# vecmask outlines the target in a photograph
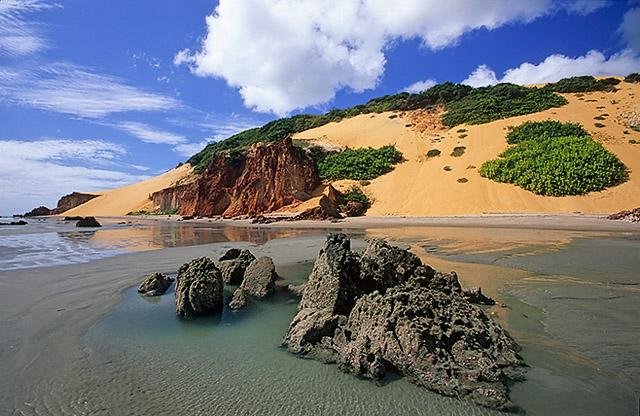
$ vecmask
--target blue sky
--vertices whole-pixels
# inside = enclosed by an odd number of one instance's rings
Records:
[[[501,82],[530,83],[556,80],[564,76],[624,74],[640,70],[640,1],[573,0],[485,1],[458,0],[454,1],[397,0],[391,8],[382,0],[232,0],[222,1],[188,0],[0,0],[0,213],[22,212],[39,204],[54,205],[60,195],[74,191],[94,191],[134,182],[167,170],[208,143],[283,115],[351,106],[377,96],[407,90],[416,90],[447,80],[478,86]]]

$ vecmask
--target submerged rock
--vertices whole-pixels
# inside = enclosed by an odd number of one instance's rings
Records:
[[[159,296],[165,293],[172,283],[173,283],[174,279],[165,275],[161,273],[155,273],[145,278],[145,280],[139,285],[138,292],[145,296]]]
[[[517,353],[519,348],[513,339],[479,307],[470,303],[463,294],[455,273],[440,273],[423,264],[417,256],[380,240],[372,240],[360,258],[350,250],[348,237],[342,234],[334,234],[329,236],[317,259],[303,293],[299,308],[283,341],[283,346],[293,353],[328,362],[337,362],[340,368],[365,378],[378,379],[390,371],[399,373],[418,385],[447,396],[464,397],[480,405],[501,410],[516,410],[508,395],[508,383],[522,378],[523,362]]]
[[[229,250],[220,258],[218,266],[222,274],[223,281],[228,284],[237,285],[242,283],[245,273],[246,268],[255,260],[255,256],[248,250],[244,249],[241,250],[233,248]]]
[[[304,282],[303,284],[295,285],[291,285],[291,284],[287,286],[287,290],[293,294],[299,297],[301,297],[304,291],[305,286]]]
[[[176,282],[176,289],[175,293],[176,305],[176,313],[182,317],[187,317],[217,313],[221,311],[223,306],[223,282],[220,270],[216,266],[211,258],[203,257],[191,261],[182,265],[178,271]]]
[[[95,217],[91,216],[89,217],[85,217],[81,219],[76,223],[76,227],[101,227],[101,224],[97,221]]]
[[[275,289],[275,282],[278,278],[273,261],[268,257],[261,257],[254,260],[247,268],[244,274],[244,278],[239,288],[234,292],[232,300],[228,306],[232,309],[238,309],[246,305],[247,297],[262,298],[266,297],[274,293]]]

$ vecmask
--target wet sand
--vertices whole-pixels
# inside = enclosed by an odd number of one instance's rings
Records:
[[[527,293],[504,289],[541,274],[532,267],[512,268],[513,264],[493,264],[481,265],[468,263],[492,263],[499,259],[510,259],[526,253],[554,253],[562,251],[580,237],[637,235],[635,225],[589,218],[545,219],[525,217],[515,225],[502,217],[489,224],[483,219],[432,219],[428,224],[401,219],[366,219],[339,223],[277,223],[264,227],[250,226],[249,230],[287,229],[296,230],[293,234],[270,234],[260,246],[240,241],[252,233],[235,221],[224,231],[238,239],[186,247],[175,247],[125,254],[81,264],[0,272],[0,374],[12,374],[16,376],[0,378],[0,414],[109,414],[112,404],[99,402],[96,395],[85,395],[89,383],[95,379],[95,362],[91,361],[84,337],[88,330],[122,303],[124,291],[138,283],[143,275],[153,272],[174,272],[183,262],[204,255],[216,258],[229,247],[250,247],[255,254],[272,256],[278,268],[307,263],[316,256],[326,233],[320,226],[330,229],[343,229],[357,237],[386,237],[413,248],[426,262],[443,271],[456,270],[465,286],[482,286],[487,293],[509,304],[509,308],[494,307],[490,310],[526,347],[524,352],[526,361],[557,363],[549,369],[539,365],[532,369],[531,385],[515,385],[514,396],[519,402],[540,407],[530,395],[537,383],[539,393],[568,396],[556,398],[555,404],[566,405],[572,394],[562,391],[582,391],[586,388],[575,384],[582,380],[595,390],[590,401],[579,395],[575,399],[597,413],[582,409],[584,414],[607,414],[607,409],[623,415],[629,407],[632,386],[620,387],[620,382],[588,354],[589,348],[576,349],[575,343],[582,343],[583,337],[574,337],[569,344],[548,334],[542,304],[538,308],[522,302],[521,297],[535,304],[539,299]],[[615,402],[607,403],[602,394],[618,394]],[[567,228],[562,231],[543,231],[559,223]],[[549,390],[549,379],[557,378],[558,390]],[[111,385],[127,372],[111,374]],[[153,366],[162,366],[162,355],[158,361],[150,360]],[[109,385],[105,378],[105,386],[92,385],[93,392]],[[473,253],[483,253],[484,259],[472,258]],[[550,405],[548,415],[559,410]],[[563,373],[573,374],[569,380],[563,378]],[[468,228],[479,221],[483,226]],[[633,357],[629,357],[633,366],[638,364]],[[134,295],[128,301],[139,302]],[[569,325],[577,324],[572,316]],[[315,227],[304,231],[304,225]],[[556,315],[551,325],[557,325]],[[505,252],[505,244],[512,250]]]

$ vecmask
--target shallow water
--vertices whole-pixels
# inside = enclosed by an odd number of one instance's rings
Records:
[[[144,414],[175,414],[186,407],[190,414],[314,414],[421,415],[458,414],[463,415],[495,413],[468,403],[430,393],[396,377],[378,384],[341,373],[336,367],[294,357],[278,347],[295,311],[295,300],[282,295],[272,301],[255,303],[250,310],[237,313],[225,310],[222,317],[183,321],[175,317],[172,293],[155,300],[142,299],[132,288],[114,312],[93,327],[86,338],[97,380],[112,379],[107,389],[101,391],[105,407],[117,412],[136,408]],[[563,287],[566,278],[541,274],[542,269],[532,268],[527,278],[510,281],[503,289],[501,301],[508,305],[508,328],[523,347],[522,355],[530,367],[525,382],[513,385],[512,399],[530,415],[635,415],[637,399],[636,371],[639,364],[637,320],[638,298],[632,297],[624,300],[621,306],[610,305],[609,294],[584,301],[584,285]],[[541,256],[553,256],[569,270],[576,263],[576,274],[602,277],[608,274],[585,266],[580,254],[587,247],[593,264],[600,264],[595,256],[611,254],[601,248],[614,244],[609,237],[569,239],[560,247],[552,237],[533,246],[529,256],[519,246],[517,258],[538,264]],[[627,274],[637,270],[632,246],[609,278],[615,281],[621,280],[631,287],[638,278]],[[288,284],[303,282],[310,268],[308,263],[278,270]],[[579,299],[575,301],[541,302],[534,294],[541,290],[554,299]],[[560,322],[562,329],[573,334],[571,339],[551,334]],[[513,268],[500,267],[500,274],[522,276]],[[619,336],[603,336],[602,331],[629,331]],[[447,258],[470,256],[459,251]],[[546,279],[553,281],[552,287],[540,285]],[[474,273],[473,266],[465,265],[465,273]],[[600,319],[583,318],[585,313],[591,317],[602,313]],[[587,354],[589,350],[600,351],[594,358]],[[405,242],[415,243],[421,239],[405,238]]]

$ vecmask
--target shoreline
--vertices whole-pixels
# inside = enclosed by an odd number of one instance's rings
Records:
[[[201,224],[212,223],[222,224],[236,227],[287,228],[295,228],[360,229],[405,226],[495,228],[534,229],[569,231],[633,232],[640,231],[640,223],[607,219],[605,215],[588,214],[522,213],[498,213],[494,214],[433,216],[373,216],[349,217],[333,221],[329,220],[315,220],[279,221],[268,224],[252,223],[252,219],[229,219],[204,217],[192,219],[183,219],[177,215],[96,216],[96,218],[111,222],[146,221],[158,221],[177,222]],[[61,220],[65,216],[30,217],[36,219],[54,219]]]

